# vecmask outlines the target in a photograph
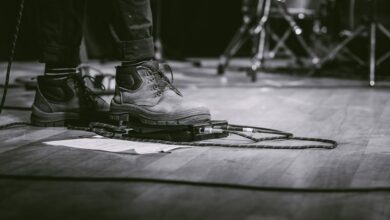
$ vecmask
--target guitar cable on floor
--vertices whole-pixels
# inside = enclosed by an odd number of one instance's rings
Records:
[[[390,192],[390,187],[351,187],[339,188],[295,187],[262,186],[243,184],[239,184],[222,182],[194,181],[174,179],[159,178],[137,177],[133,177],[129,176],[125,177],[103,177],[81,176],[56,176],[34,175],[22,175],[0,174],[0,180],[21,181],[53,182],[64,182],[73,183],[78,182],[101,183],[148,183],[155,184],[176,185],[198,187],[205,187],[227,189],[236,190],[253,191],[283,193],[308,193],[312,194],[329,193],[335,194],[352,193],[379,193]]]
[[[333,140],[316,138],[298,137],[294,137],[293,134],[281,131],[265,128],[236,125],[230,125],[223,121],[210,121],[212,122],[202,124],[196,127],[198,125],[190,125],[186,127],[167,132],[162,131],[158,133],[139,133],[135,132],[131,133],[133,129],[126,127],[114,126],[114,125],[98,122],[92,122],[88,127],[68,126],[68,129],[92,132],[96,134],[107,138],[130,141],[148,143],[153,143],[169,145],[194,146],[195,147],[219,147],[236,148],[259,149],[303,150],[304,149],[323,149],[328,150],[337,148],[337,142]],[[204,142],[204,140],[222,138],[232,134],[242,137],[251,141],[251,143],[243,144],[235,144],[212,142]],[[260,142],[271,141],[292,141],[298,141],[313,142],[324,143],[322,144],[292,145],[283,145],[259,144]],[[30,122],[15,122],[0,126],[0,130],[8,129],[20,126],[33,126]],[[166,139],[159,138],[161,133],[164,135],[174,135],[174,137],[182,134],[185,131],[185,141],[180,141],[184,138],[181,138],[172,142],[172,138]],[[277,136],[263,137],[259,138],[246,134],[249,132],[254,134],[259,133],[272,134]],[[202,137],[206,135],[213,135],[197,140],[193,137]]]

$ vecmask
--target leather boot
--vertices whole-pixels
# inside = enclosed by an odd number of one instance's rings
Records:
[[[155,61],[147,61],[135,66],[118,66],[116,69],[116,90],[115,95],[111,102],[110,111],[110,119],[117,121],[123,121],[131,123],[133,119],[145,124],[156,125],[185,125],[208,121],[210,120],[210,113],[208,109],[200,105],[185,100],[180,92],[172,85],[170,81],[159,68],[159,64]]]
[[[63,126],[74,123],[78,125],[95,121],[107,121],[108,119],[109,105],[104,100],[92,93],[90,89],[85,86],[84,78],[78,73],[72,73],[62,77],[44,76],[38,76],[38,85],[32,109],[31,120],[32,124],[39,126],[55,126]]]

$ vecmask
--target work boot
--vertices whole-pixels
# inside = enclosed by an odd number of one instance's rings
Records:
[[[118,66],[116,69],[116,87],[115,95],[111,102],[110,111],[110,118],[115,121],[130,122],[135,120],[145,124],[154,125],[186,125],[193,124],[210,120],[210,113],[208,109],[202,106],[186,101],[178,90],[173,86],[171,82],[159,68],[159,64],[155,61],[147,61],[135,66]]]
[[[50,127],[65,126],[70,124],[85,125],[93,121],[101,121],[108,120],[109,105],[101,98],[92,93],[90,89],[86,87],[84,79],[79,73],[72,73],[62,76],[64,77],[50,76],[39,76],[35,99],[32,108],[31,120],[32,124],[39,126]]]

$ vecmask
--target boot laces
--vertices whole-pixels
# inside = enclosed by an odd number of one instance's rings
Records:
[[[163,67],[148,73],[153,77],[153,81],[156,82],[156,86],[153,88],[157,90],[157,92],[155,94],[156,98],[157,96],[161,96],[167,88],[175,92],[177,95],[182,96],[183,96],[181,92],[174,86],[173,85],[174,79],[173,72],[171,68],[168,64],[164,63],[162,65]],[[170,79],[165,75],[164,70],[168,70],[171,76],[171,79]]]
[[[101,90],[105,90],[105,86],[101,83],[97,82],[95,77],[88,75],[81,76],[81,74],[73,74],[71,78],[75,83],[75,87],[77,91],[78,91],[80,95],[79,97],[88,104],[93,106],[94,108],[98,103],[97,99],[101,98],[96,94],[87,86],[86,85],[85,80],[88,79],[95,85],[97,85]]]

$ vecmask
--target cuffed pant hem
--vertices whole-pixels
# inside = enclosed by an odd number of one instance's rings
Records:
[[[44,47],[44,49],[40,55],[39,62],[44,63],[64,64],[67,65],[72,66],[76,66],[80,64],[80,62],[79,47]]]
[[[154,45],[153,38],[151,37],[149,38],[132,41],[123,41],[119,42],[120,52],[121,50],[120,60],[125,61],[136,60],[148,58],[153,58],[154,56]]]

